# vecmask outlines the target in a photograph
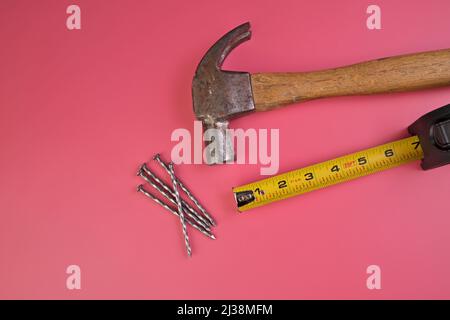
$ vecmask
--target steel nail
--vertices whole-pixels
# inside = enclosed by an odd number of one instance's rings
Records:
[[[144,170],[140,170],[137,175],[142,178],[168,200],[173,204],[177,205],[177,203],[175,199],[171,197],[169,193],[166,191],[161,189],[161,187],[153,181],[150,177],[146,176],[146,172]],[[205,229],[205,230],[210,231],[210,227],[201,220],[198,219],[198,216],[193,214],[189,211],[185,210],[184,212],[192,219],[198,224]]]
[[[178,212],[169,206],[152,194],[146,190],[145,189],[143,185],[142,184],[137,187],[137,191],[142,193],[149,198],[176,216],[179,216]],[[214,240],[217,238],[211,233],[205,230],[190,220],[186,218],[186,222],[206,236]]]
[[[177,176],[176,178],[178,184],[183,191],[202,213],[207,218],[211,225],[215,226],[216,224],[214,220],[206,210],[200,203],[197,199],[181,181]],[[167,171],[169,171],[168,168],[167,164],[162,160],[160,154],[158,153],[152,158],[155,160]]]
[[[171,179],[174,193],[177,204],[180,221],[180,222],[182,226],[182,231],[184,236],[184,240],[188,256],[192,254],[190,245],[189,238],[187,231],[184,214],[184,211],[180,196],[179,194],[177,181],[176,181],[174,172],[173,163],[169,164],[169,172]]]
[[[140,166],[140,171],[144,171],[148,176],[156,182],[174,198],[171,200],[175,200],[175,195],[173,189],[168,186],[160,179],[149,169],[145,163]],[[183,207],[184,207],[194,215],[195,215],[197,219],[203,222],[202,225],[207,226],[211,226],[211,224],[209,220],[205,218],[199,213],[192,208],[186,201],[182,200]],[[170,177],[170,174],[167,170],[167,172]]]

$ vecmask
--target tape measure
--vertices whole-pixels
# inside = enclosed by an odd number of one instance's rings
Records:
[[[418,136],[413,136],[408,138],[385,144],[327,161],[296,170],[255,182],[238,187],[233,188],[235,198],[239,211],[244,211],[270,203],[347,181],[404,164],[415,160],[419,160],[423,158],[423,153]]]
[[[408,129],[410,137],[385,144],[293,171],[241,186],[232,189],[238,209],[241,212],[277,201],[319,189],[391,168],[416,160],[422,159],[421,167],[426,170],[445,165],[450,163],[450,104],[426,114],[414,122]]]

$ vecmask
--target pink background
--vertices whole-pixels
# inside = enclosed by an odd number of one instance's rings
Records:
[[[234,166],[181,165],[177,172],[218,220],[215,242],[190,229],[194,256],[186,259],[178,220],[134,190],[141,181],[134,175],[138,166],[159,151],[167,158],[174,144],[169,137],[175,128],[193,128],[191,81],[196,66],[205,51],[225,32],[246,21],[252,22],[253,38],[231,54],[224,67],[252,72],[277,71],[310,71],[388,56],[449,47],[450,2],[446,0],[414,1],[239,1],[86,1],[35,1],[1,0],[0,5],[0,218],[0,298],[297,298],[450,298],[450,218],[448,200],[450,167],[421,172],[419,162],[237,215],[230,188],[259,178],[260,165]],[[233,121],[232,128],[280,128],[280,173],[406,136],[406,127],[424,113],[450,102],[450,88],[422,92],[371,97],[337,98],[311,102],[264,114],[256,114]],[[371,31],[366,28],[366,7],[373,2],[382,8],[382,30]],[[69,31],[66,27],[66,7],[75,2],[82,9],[82,30]],[[66,290],[66,266],[77,263],[82,269],[82,290]],[[382,269],[382,290],[366,289],[366,268],[373,263]]]

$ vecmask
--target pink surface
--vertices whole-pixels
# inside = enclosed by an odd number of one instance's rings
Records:
[[[450,167],[421,172],[419,162],[237,215],[230,188],[258,179],[260,165],[233,165],[227,166],[181,165],[177,172],[218,220],[217,241],[211,241],[191,230],[194,258],[186,258],[178,220],[136,192],[136,168],[158,151],[167,158],[174,144],[169,137],[175,128],[193,128],[191,81],[196,66],[206,49],[225,32],[245,21],[252,22],[253,38],[231,54],[225,68],[250,71],[309,71],[394,55],[449,47],[450,1],[375,1],[382,9],[382,30],[371,31],[366,28],[366,8],[372,1],[102,1],[75,0],[82,10],[82,30],[69,31],[66,27],[66,9],[73,1],[0,1],[0,145],[0,298],[370,298],[450,298],[450,219],[448,197],[450,182]],[[429,91],[372,97],[338,98],[311,102],[264,114],[255,114],[232,122],[234,128],[280,128],[280,173],[406,136],[405,128],[423,114],[450,102],[450,88]],[[82,269],[82,290],[66,290],[66,268],[73,263]],[[382,267],[382,290],[366,289],[366,268],[373,264]]]

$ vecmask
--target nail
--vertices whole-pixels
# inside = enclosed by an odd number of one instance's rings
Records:
[[[144,171],[148,176],[156,182],[173,197],[172,200],[175,200],[175,195],[172,189],[168,186],[160,179],[149,169],[145,163],[140,166],[140,171]],[[200,214],[191,207],[188,203],[183,200],[182,201],[183,207],[184,207],[194,215],[196,216],[197,220],[203,221],[202,225],[207,227],[211,226],[211,223]],[[170,174],[167,170],[167,172],[170,177]]]
[[[181,181],[180,179],[176,177],[177,182],[179,186],[182,190],[196,206],[203,214],[212,226],[215,226],[216,224],[214,220],[208,213],[200,203],[197,199]],[[168,171],[168,167],[166,163],[162,160],[160,155],[159,153],[155,155],[154,155],[153,159],[157,161],[166,171]]]
[[[177,204],[180,221],[180,222],[182,226],[182,230],[184,237],[185,244],[188,256],[190,257],[191,255],[191,249],[185,221],[183,206],[180,197],[178,189],[178,185],[176,180],[175,177],[173,165],[171,162],[169,165],[169,172],[171,179],[174,193]]]
[[[169,206],[152,194],[146,190],[145,189],[143,185],[142,184],[137,187],[137,191],[142,193],[149,198],[176,216],[179,216],[178,212]],[[210,238],[215,240],[216,238],[213,234],[205,230],[191,221],[191,220],[186,219],[186,222],[206,236]]]
[[[161,194],[173,204],[177,205],[177,203],[175,199],[170,196],[170,194],[164,190],[162,190],[160,186],[153,181],[152,181],[150,177],[146,176],[146,171],[142,170],[138,171],[138,175],[142,178]],[[190,211],[183,211],[198,224],[202,227],[208,231],[210,231],[210,227],[201,220],[198,219],[197,215],[192,214]]]

